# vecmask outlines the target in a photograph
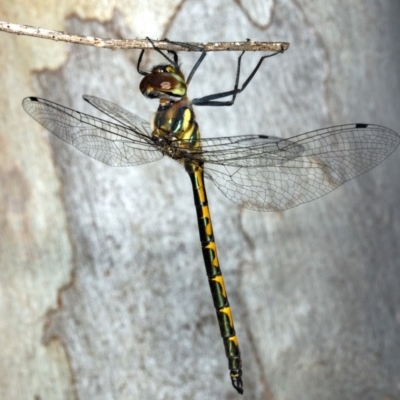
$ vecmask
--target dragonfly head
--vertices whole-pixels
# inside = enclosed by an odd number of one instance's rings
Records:
[[[169,65],[158,65],[151,70],[142,80],[140,84],[140,89],[143,95],[151,99],[156,98],[163,99],[174,102],[180,101],[186,94],[187,88],[184,76],[177,66]]]

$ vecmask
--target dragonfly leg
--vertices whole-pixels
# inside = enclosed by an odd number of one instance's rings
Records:
[[[194,51],[200,51],[201,53],[200,57],[199,58],[196,62],[188,76],[186,80],[186,84],[188,85],[193,77],[194,74],[204,59],[206,55],[206,51],[200,46],[193,45],[189,43],[174,41],[168,40],[170,39],[165,38],[164,41],[166,41],[172,44],[174,44],[182,46]]]
[[[167,52],[173,55],[173,60],[166,55],[161,49],[157,48],[153,41],[153,40],[148,37],[146,37],[147,41],[148,39],[152,45],[154,50],[155,50],[163,56],[169,62],[176,67],[178,67],[178,56],[176,52],[171,50],[167,50]],[[142,61],[143,55],[146,49],[142,49],[142,50],[139,57],[137,65],[137,72],[142,75],[147,75],[148,73],[149,72],[140,69],[140,65]],[[169,40],[165,39],[163,40],[166,41],[170,42]]]
[[[145,49],[142,49],[142,50],[139,57],[137,65],[137,72],[142,75],[144,75],[144,76],[148,74],[148,72],[140,69],[140,65],[142,61],[143,55],[145,51]]]
[[[186,84],[189,84],[194,74],[204,59],[206,55],[205,50],[201,47],[182,42],[172,41],[164,37],[164,41],[173,44],[179,45],[195,51],[200,51],[201,53],[200,57],[196,62],[188,76],[186,80]],[[179,69],[178,60],[178,56],[176,52],[171,50],[167,50],[168,53],[173,54],[173,60],[166,55],[165,53],[154,44],[153,40],[148,37],[145,39],[149,40],[155,50],[159,53],[165,58],[173,65]],[[147,75],[148,72],[140,70],[140,65],[145,50],[143,49],[140,54],[137,66],[137,70],[139,74],[143,75]]]
[[[241,93],[247,86],[256,74],[262,63],[266,59],[285,52],[282,46],[281,50],[269,55],[262,56],[253,70],[243,84],[241,88],[238,87],[238,83],[240,74],[241,59],[244,53],[243,51],[238,58],[238,61],[236,77],[234,89],[229,91],[214,94],[202,97],[202,98],[193,99],[192,104],[200,106],[230,106],[234,104],[237,94]],[[214,101],[227,96],[232,96],[232,100],[222,101]]]

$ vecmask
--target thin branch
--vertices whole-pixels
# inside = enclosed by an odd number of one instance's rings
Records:
[[[29,36],[57,41],[62,41],[71,43],[89,45],[102,48],[117,49],[152,49],[151,43],[146,39],[106,39],[88,36],[76,35],[58,31],[54,31],[31,26],[9,23],[0,20],[0,31],[21,35]],[[245,42],[222,42],[188,43],[202,48],[206,51],[274,51],[287,50],[290,44],[286,42],[254,42],[249,40]],[[154,42],[160,50],[187,51],[195,51],[195,50],[184,47],[161,40],[161,41],[154,40]]]

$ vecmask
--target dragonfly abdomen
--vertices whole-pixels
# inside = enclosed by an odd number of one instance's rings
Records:
[[[210,213],[204,183],[204,179],[203,170],[201,166],[191,164],[185,166],[191,180],[194,196],[194,200],[197,214],[200,240],[208,279],[222,337],[229,366],[232,383],[236,390],[241,394],[243,393],[242,373],[241,369],[242,365],[238,341],[234,327],[233,319],[222,274],[219,263],[216,246],[214,238]]]

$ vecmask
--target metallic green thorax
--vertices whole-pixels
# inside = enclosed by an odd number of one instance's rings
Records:
[[[172,66],[162,66],[156,68],[148,75],[143,80],[140,87],[143,94],[155,98],[160,98],[160,105],[153,119],[153,139],[162,143],[163,153],[181,162],[180,149],[186,153],[194,150],[198,155],[200,148],[200,133],[190,101],[186,98],[186,85],[183,91],[182,80],[183,76],[180,71],[171,70]],[[243,393],[241,362],[240,353],[226,290],[219,263],[204,183],[203,163],[198,158],[194,161],[188,161],[189,157],[185,157],[184,166],[190,177],[192,184],[202,250],[208,279],[222,337],[229,366],[232,383],[239,393]],[[171,89],[167,94],[163,89],[167,87]],[[167,77],[166,84],[163,79]]]

